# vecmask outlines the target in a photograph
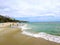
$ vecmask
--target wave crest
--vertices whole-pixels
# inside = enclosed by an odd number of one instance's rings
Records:
[[[27,28],[27,24],[24,24],[19,27],[20,28],[22,29],[22,34],[24,34],[30,36],[37,38],[42,38],[46,40],[52,41],[58,43],[60,43],[60,36],[57,36],[45,33],[46,32],[42,32],[35,34],[37,33],[33,33],[25,31],[25,30],[30,29],[32,28]]]
[[[37,38],[42,38],[46,40],[52,41],[58,43],[60,43],[60,36],[56,36],[52,35],[42,32],[41,32],[37,34],[32,33],[30,32],[24,31],[21,33],[29,36],[31,36]]]

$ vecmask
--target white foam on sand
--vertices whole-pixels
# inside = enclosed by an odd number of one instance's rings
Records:
[[[32,28],[27,28],[27,24],[21,23],[20,26],[17,27],[21,28],[22,32],[24,30],[30,29]]]
[[[23,34],[30,36],[37,38],[42,38],[46,40],[52,41],[58,43],[60,43],[60,36],[57,36],[49,34],[42,32],[35,34],[37,33],[33,33],[25,31],[27,29],[31,29],[26,27],[28,25],[26,24],[25,24],[21,26],[20,27],[22,31],[22,35]]]
[[[60,36],[56,36],[48,34],[43,32],[36,34],[25,31],[24,31],[21,33],[29,36],[31,36],[37,38],[42,38],[46,40],[53,41],[53,42],[60,43]]]

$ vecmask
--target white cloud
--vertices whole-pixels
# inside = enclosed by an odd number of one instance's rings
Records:
[[[50,16],[51,15],[51,16],[56,16],[60,14],[58,12],[60,12],[60,0],[0,0],[0,6],[5,6],[9,8],[4,8],[4,9],[2,9],[3,11],[2,12],[3,14],[7,14],[11,16],[15,16],[15,17],[28,17],[28,16]],[[0,9],[0,12],[1,12],[1,9]],[[7,13],[6,11],[8,11]],[[3,12],[4,12],[4,13]],[[49,12],[50,12],[50,13]],[[49,13],[49,14],[48,13]],[[10,14],[11,14],[11,15]],[[18,15],[18,16],[17,15]]]

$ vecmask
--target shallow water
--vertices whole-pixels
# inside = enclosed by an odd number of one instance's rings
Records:
[[[56,35],[60,36],[60,22],[41,22],[37,23],[28,23],[28,27],[32,28],[27,30],[27,31],[32,32],[39,33],[40,32],[44,32],[49,34]]]

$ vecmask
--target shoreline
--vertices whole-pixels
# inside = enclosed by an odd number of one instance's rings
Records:
[[[14,28],[20,28],[21,30],[21,34],[31,37],[39,39],[40,38],[45,39],[45,40],[53,42],[58,43],[60,44],[60,36],[56,36],[52,35],[42,32],[35,34],[37,33],[31,33],[24,30],[29,29],[26,27],[27,25],[21,27],[19,24],[17,27],[13,27],[13,24],[12,27]],[[5,23],[6,26],[6,24],[9,25],[14,23],[7,23],[9,24]],[[17,24],[16,22],[15,25]],[[3,25],[2,24],[2,26],[3,26]],[[10,28],[11,28],[11,27],[10,26]],[[24,29],[23,30],[23,28],[24,28]]]
[[[36,38],[42,38],[46,40],[58,43],[60,43],[60,36],[57,36],[45,33],[46,32],[34,33],[33,33],[25,31],[26,30],[31,28],[27,28],[27,24],[23,23],[19,24],[20,23],[14,23],[16,26],[18,24],[17,28],[20,28],[22,32],[21,33],[25,35],[30,36]],[[12,24],[13,24],[13,23],[12,22]]]
[[[22,30],[22,34],[29,36],[36,38],[42,38],[46,40],[58,43],[60,43],[60,36],[57,36],[49,34],[42,32],[36,34],[28,32],[24,30]]]

